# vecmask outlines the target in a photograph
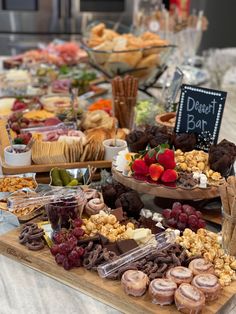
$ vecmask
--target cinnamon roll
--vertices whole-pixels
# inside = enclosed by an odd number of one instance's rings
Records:
[[[182,283],[179,287],[175,292],[175,303],[178,310],[183,313],[197,314],[200,313],[203,308],[205,304],[205,297],[204,293],[194,286],[191,286],[193,285],[186,283]]]
[[[166,276],[167,279],[171,279],[173,281],[178,285],[182,284],[183,283],[189,283],[191,282],[193,277],[193,273],[192,273],[191,269],[185,267],[179,266],[172,268],[167,271]]]
[[[126,294],[138,297],[138,296],[142,296],[146,291],[149,284],[149,279],[147,275],[141,271],[135,270],[127,270],[122,276],[121,280],[121,284]]]
[[[97,214],[102,210],[106,210],[107,208],[104,202],[99,198],[96,198],[89,200],[85,206],[85,213],[90,216],[96,214]]]
[[[191,269],[194,275],[203,274],[205,273],[210,274],[214,274],[214,268],[213,264],[207,261],[203,258],[199,258],[192,260],[189,264],[189,269]]]
[[[173,281],[169,279],[164,279],[158,278],[160,279],[155,279],[150,283],[149,288],[149,294],[150,294],[152,298],[152,302],[155,304],[163,305],[167,305],[173,303],[174,299],[175,290],[177,289],[177,284]]]
[[[221,290],[221,286],[219,283],[218,279],[215,275],[211,274],[200,274],[196,276],[195,276],[192,281],[192,285],[196,287],[204,293],[207,302],[208,301],[212,301],[217,299]]]
[[[88,189],[84,190],[85,197],[87,201],[88,201],[95,198],[99,198],[99,194],[97,190],[95,189]]]

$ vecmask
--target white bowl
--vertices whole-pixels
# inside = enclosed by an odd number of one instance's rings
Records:
[[[12,148],[9,146],[4,149],[4,153],[5,163],[10,166],[27,166],[31,165],[31,150],[29,150],[26,152],[21,153],[9,152],[8,150]],[[13,145],[14,148],[19,149],[23,149],[27,146],[25,145]]]
[[[116,145],[118,146],[110,146],[114,143],[114,139],[108,139],[103,141],[103,145],[105,149],[105,155],[104,160],[111,161],[112,161],[115,156],[121,151],[126,149],[127,147],[127,142],[123,140],[119,139],[116,139]]]

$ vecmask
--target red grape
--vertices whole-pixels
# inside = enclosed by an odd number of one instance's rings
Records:
[[[183,207],[183,212],[187,214],[189,216],[195,213],[195,210],[192,206],[188,205],[183,205],[182,209]]]
[[[56,244],[60,244],[64,242],[65,242],[65,237],[63,233],[61,232],[56,232],[53,236],[53,240]]]
[[[77,240],[78,241],[76,237],[75,236],[71,236],[67,242],[66,241],[66,245],[67,243],[71,251],[77,244]]]
[[[197,226],[198,224],[198,218],[194,215],[190,215],[188,218],[188,224],[192,226]]]
[[[182,212],[179,208],[176,207],[175,209],[172,209],[172,211],[170,215],[171,218],[175,218],[177,220],[179,216]]]
[[[198,223],[197,227],[198,225],[198,228],[205,228],[206,224],[206,223],[203,219],[199,219]]]
[[[173,218],[171,218],[167,220],[167,224],[171,227],[175,228],[177,225],[177,220]]]
[[[81,259],[77,259],[75,263],[74,261],[74,266],[77,267],[78,267],[82,266],[82,262]]]
[[[63,266],[65,270],[70,270],[72,267],[69,262],[68,258],[66,257],[65,257],[62,263],[62,267]]]
[[[50,250],[52,255],[56,256],[59,252],[59,247],[56,243],[56,245],[53,245]]]
[[[84,235],[84,230],[79,227],[76,227],[73,231],[73,235],[78,238],[79,238]]]
[[[188,217],[186,213],[181,213],[178,218],[180,222],[181,222],[186,224],[188,220]]]
[[[59,253],[55,256],[55,260],[58,265],[61,265],[63,262],[65,258],[65,255]]]
[[[163,217],[167,219],[169,219],[171,214],[171,209],[164,209],[162,212]]]
[[[180,202],[174,202],[172,206],[172,210],[175,209],[180,209],[182,212],[182,206]]]
[[[66,243],[62,243],[58,245],[58,250],[60,254],[62,254],[66,255],[70,250],[70,248],[68,244]]]
[[[68,254],[68,260],[73,262],[73,263],[77,261],[77,259],[81,258],[80,257],[79,253],[75,250],[74,250]]]
[[[79,227],[81,227],[83,224],[83,222],[81,218],[76,218],[72,223],[72,224],[74,228]]]

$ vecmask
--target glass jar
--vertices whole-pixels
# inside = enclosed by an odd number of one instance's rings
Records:
[[[77,187],[79,188],[73,189],[68,189],[64,188],[56,191],[54,189],[45,195],[48,196],[53,194],[58,193],[55,197],[50,203],[46,205],[46,209],[48,216],[48,218],[51,224],[53,231],[58,231],[62,228],[66,228],[66,229],[70,228],[71,219],[72,220],[78,217],[81,217],[83,210],[86,201],[84,193],[81,188]],[[61,193],[62,189],[66,193]]]
[[[222,246],[226,254],[233,255],[231,256],[236,256],[236,218],[234,218],[224,211],[222,207],[223,222],[222,225]]]

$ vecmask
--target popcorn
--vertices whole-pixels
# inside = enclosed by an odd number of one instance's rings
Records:
[[[206,187],[206,181],[207,179],[209,183],[213,184],[217,184],[220,180],[222,178],[220,173],[219,172],[215,172],[211,169],[209,167],[208,163],[208,159],[209,155],[203,151],[193,150],[189,152],[185,152],[185,153],[178,149],[175,153],[176,165],[177,163],[178,170],[182,171],[193,172],[194,174],[194,178],[197,179],[201,179],[200,173],[201,175],[201,173],[205,175],[205,179],[204,180],[202,176],[202,182],[199,184],[203,186],[201,187]]]
[[[225,254],[220,244],[218,235],[212,232],[208,231],[204,229],[200,229],[195,233],[189,229],[185,229],[182,237],[177,237],[176,242],[182,246],[186,248],[186,251],[189,256],[197,255],[201,254],[205,259],[213,263],[215,270],[215,274],[219,277],[219,281],[222,286],[229,285],[231,281],[236,279],[236,259],[232,256]]]

